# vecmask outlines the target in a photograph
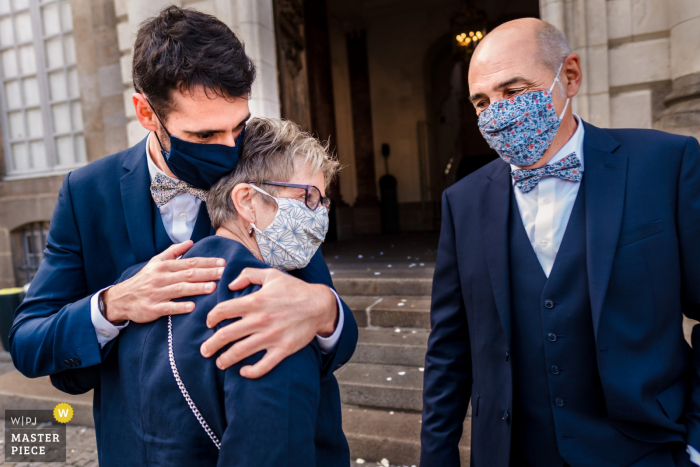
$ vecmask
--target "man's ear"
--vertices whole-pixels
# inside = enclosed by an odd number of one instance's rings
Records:
[[[582,73],[580,65],[580,59],[577,54],[571,53],[564,61],[563,67],[567,81],[566,86],[566,91],[567,97],[572,98],[578,93],[582,78]]]
[[[255,207],[253,203],[253,199],[255,195],[254,189],[245,183],[240,183],[234,187],[231,193],[231,198],[237,213],[246,223],[255,223],[256,216],[255,215]]]
[[[156,132],[158,128],[157,122],[157,118],[153,110],[143,94],[139,93],[134,93],[132,96],[132,100],[134,105],[136,116],[143,127],[147,130]]]

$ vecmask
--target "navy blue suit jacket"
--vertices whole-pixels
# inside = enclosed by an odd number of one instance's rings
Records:
[[[644,441],[659,443],[678,441],[700,449],[700,334],[695,334],[694,357],[682,331],[683,314],[700,320],[700,147],[696,139],[649,130],[601,129],[584,123],[585,196],[588,281],[599,371],[610,421],[626,435]],[[510,353],[511,324],[508,249],[508,223],[511,182],[509,166],[499,158],[446,190],[443,197],[443,220],[434,280],[431,314],[432,327],[425,364],[421,466],[459,466],[458,444],[470,398],[472,403],[472,461],[475,466],[509,467],[510,421],[504,411],[512,412],[513,386]]]
[[[148,261],[157,254],[153,222],[155,205],[150,194],[150,179],[146,157],[146,138],[132,148],[94,162],[70,173],[65,177],[51,221],[44,258],[23,303],[18,309],[9,336],[10,348],[14,366],[27,377],[39,377],[78,367],[87,367],[102,363],[115,341],[100,349],[90,315],[90,297],[103,288],[115,283],[127,269]],[[355,348],[357,327],[351,312],[343,303],[345,322],[340,341],[334,351],[324,357],[324,372],[333,371],[350,359]],[[292,273],[300,278],[333,286],[320,250],[305,269]],[[196,240],[212,234],[206,210],[202,208],[192,237]]]
[[[251,380],[240,376],[240,367],[258,362],[265,352],[260,352],[225,370],[219,370],[214,363],[223,349],[211,358],[201,357],[199,345],[231,320],[226,320],[213,329],[206,327],[206,314],[219,302],[253,293],[260,286],[251,286],[241,291],[230,291],[227,286],[245,267],[264,268],[270,267],[257,260],[241,243],[212,235],[197,243],[184,257],[219,257],[227,260],[227,267],[216,291],[212,294],[181,299],[195,301],[196,307],[194,313],[172,316],[173,360],[183,384],[196,407],[221,444],[219,451],[193,413],[176,382],[169,357],[168,317],[149,323],[132,323],[124,330],[103,364],[65,372],[51,377],[56,387],[67,392],[79,394],[95,387],[95,418],[100,466],[156,466],[311,466],[346,467],[350,462],[348,445],[342,431],[340,399],[335,378],[322,372],[322,354],[315,340],[301,350],[287,358],[263,378]]]

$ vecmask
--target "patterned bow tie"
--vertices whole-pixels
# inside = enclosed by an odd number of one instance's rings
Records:
[[[581,165],[580,159],[574,152],[557,162],[537,169],[521,169],[513,171],[511,174],[517,186],[523,193],[527,193],[536,187],[542,178],[546,176],[552,176],[569,181],[580,182],[582,178]]]
[[[198,198],[203,201],[206,201],[207,191],[202,189],[196,188],[183,181],[174,182],[168,177],[161,173],[157,173],[152,182],[150,188],[151,194],[158,208],[164,206],[179,194],[188,193]]]

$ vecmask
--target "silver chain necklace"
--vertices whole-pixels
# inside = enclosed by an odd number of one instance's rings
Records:
[[[200,424],[211,439],[215,445],[217,449],[221,450],[221,443],[209,426],[197,408],[185,387],[180,377],[175,361],[173,347],[172,324],[172,318],[169,314],[168,319],[168,335],[169,357],[170,364],[174,377],[181,392],[187,403]]]

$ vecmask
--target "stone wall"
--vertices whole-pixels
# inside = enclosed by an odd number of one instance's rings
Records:
[[[123,149],[127,147],[126,120],[122,96],[123,86],[120,79],[120,56],[117,45],[116,18],[114,0],[70,0],[74,30],[77,67],[80,86],[80,94],[88,161],[93,161]],[[15,279],[10,238],[12,231],[28,223],[50,220],[64,175],[7,181],[0,181],[0,288],[15,286]]]
[[[700,45],[700,2],[691,0],[540,0],[541,17],[564,31],[574,51],[580,55],[584,77],[579,95],[574,99],[574,110],[585,120],[602,127],[652,128],[700,137],[700,55],[697,51]]]

